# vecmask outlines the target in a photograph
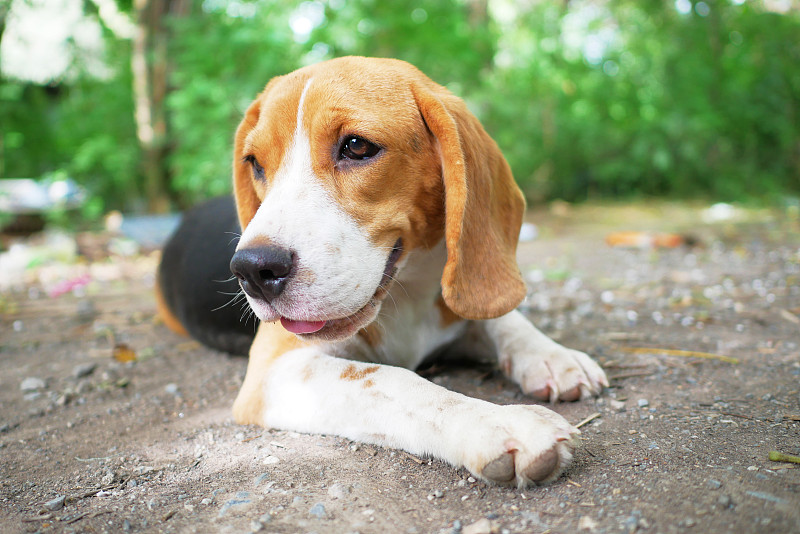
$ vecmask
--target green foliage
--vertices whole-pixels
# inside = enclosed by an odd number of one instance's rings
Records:
[[[130,73],[127,68],[120,68],[111,80],[99,80],[83,76],[69,83],[55,84],[44,87],[17,81],[0,79],[0,117],[2,140],[0,156],[0,177],[43,178],[55,173],[74,178],[91,192],[92,198],[83,213],[89,218],[111,207],[135,208],[140,197],[138,165],[139,153],[133,118]],[[126,46],[118,44],[113,49],[123,61],[127,60]],[[109,62],[114,63],[112,54]]]
[[[231,191],[231,158],[233,138],[236,126],[250,103],[272,77],[294,70],[303,51],[294,41],[287,21],[292,8],[277,3],[260,4],[261,9],[252,11],[252,16],[229,16],[224,4],[218,9],[171,21],[176,36],[171,49],[173,91],[168,98],[173,144],[169,162],[174,177],[172,185],[188,205],[200,199]]]
[[[800,16],[796,10],[783,14],[769,12],[758,2],[733,3],[727,0],[685,1],[691,10],[681,14],[672,1],[562,2],[487,2],[480,0],[421,0],[412,4],[379,0],[331,0],[293,4],[268,0],[206,0],[187,15],[170,19],[169,157],[166,161],[175,198],[186,204],[229,190],[233,131],[247,106],[271,77],[322,59],[350,54],[404,58],[465,99],[503,149],[520,184],[532,200],[635,196],[710,197],[718,201],[800,193]],[[140,206],[142,179],[133,113],[130,43],[107,34],[108,64],[115,68],[111,78],[100,80],[83,77],[46,88],[0,78],[0,172],[4,177],[35,176],[61,169],[86,186],[93,195],[92,209]],[[130,12],[130,0],[118,4]]]
[[[585,21],[589,38],[603,36],[602,29],[612,20],[617,26],[601,57],[594,58],[575,53],[567,40],[570,13],[558,13],[555,6],[539,5],[513,23],[504,37],[514,63],[493,73],[489,90],[504,88],[505,98],[493,101],[484,120],[497,136],[516,174],[532,197],[578,200],[593,196],[666,195],[683,197],[701,195],[725,200],[767,196],[800,189],[797,147],[800,142],[798,108],[800,101],[800,42],[796,38],[800,29],[797,13],[782,15],[755,10],[749,3],[739,6],[721,2],[707,2],[708,14],[697,3],[692,13],[680,14],[667,3],[620,2],[597,10],[595,20]]]

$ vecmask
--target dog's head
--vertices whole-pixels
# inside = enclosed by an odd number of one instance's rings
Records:
[[[467,319],[493,318],[513,310],[526,293],[516,262],[515,251],[525,202],[499,149],[462,101],[404,61],[351,57],[323,62],[272,80],[247,111],[236,133],[234,156],[234,191],[243,233],[231,265],[256,315],[263,321],[281,321],[287,330],[305,336],[331,340],[347,338],[374,320],[389,289],[412,251],[431,249],[444,240],[448,257],[440,280],[444,303],[456,314]]]

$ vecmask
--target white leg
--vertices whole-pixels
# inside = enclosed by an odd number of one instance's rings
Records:
[[[476,476],[496,483],[523,486],[532,483],[544,483],[555,479],[570,462],[573,438],[579,432],[559,415],[543,407],[522,405],[502,406],[464,396],[431,383],[406,369],[351,361],[324,355],[318,346],[289,351],[272,362],[263,378],[263,407],[260,425],[312,433],[334,434],[355,440],[400,448],[415,454],[435,456],[457,466],[464,466]]]
[[[605,373],[595,361],[587,355],[579,351],[568,349],[550,339],[535,328],[533,324],[517,310],[499,318],[482,322],[496,349],[498,360],[504,372],[522,388],[523,392],[543,400],[575,400],[599,394],[608,383]]]

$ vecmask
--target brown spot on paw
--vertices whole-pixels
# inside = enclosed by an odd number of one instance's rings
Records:
[[[482,475],[486,478],[497,483],[507,483],[511,482],[516,478],[514,456],[512,452],[507,452],[490,462],[482,469]]]
[[[370,366],[362,369],[358,369],[356,365],[350,363],[343,371],[340,376],[340,379],[351,381],[354,381],[363,379],[370,374],[377,372],[379,370],[379,366]]]

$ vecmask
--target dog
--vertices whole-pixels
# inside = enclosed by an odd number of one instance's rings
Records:
[[[462,100],[406,62],[389,59],[345,57],[312,65],[272,79],[246,112],[235,134],[233,172],[235,207],[229,199],[216,200],[190,214],[165,249],[158,277],[158,307],[168,327],[233,353],[250,344],[247,372],[232,411],[237,422],[308,433],[328,434],[439,458],[488,482],[521,487],[553,481],[569,464],[579,431],[558,414],[540,405],[498,405],[462,395],[431,383],[412,371],[429,355],[449,346],[454,353],[488,352],[523,392],[540,401],[572,401],[599,394],[608,383],[602,368],[586,354],[563,347],[542,334],[516,308],[527,294],[515,257],[525,201],[500,150]],[[259,322],[256,335],[231,306],[215,312],[239,288]],[[214,285],[225,279],[227,261],[234,276],[223,291]],[[238,244],[225,232],[237,232],[236,215],[242,231]]]

